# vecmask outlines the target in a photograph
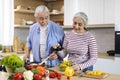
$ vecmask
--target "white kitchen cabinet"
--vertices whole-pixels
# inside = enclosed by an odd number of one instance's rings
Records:
[[[115,0],[115,20],[119,20],[120,20],[120,0]],[[120,22],[120,21],[119,21],[119,22]]]
[[[72,20],[74,15],[78,10],[78,0],[64,0],[64,25],[72,25]]]
[[[114,23],[115,17],[115,0],[64,0],[65,13],[64,14],[64,25],[70,25],[72,24],[72,20],[73,16],[75,13],[80,11],[81,12],[85,12],[88,16],[88,20],[89,18],[88,24],[109,24]]]
[[[103,11],[104,13],[103,18],[104,16],[103,20],[104,24],[114,23],[115,21],[115,1],[117,0],[104,0],[104,6]]]
[[[104,6],[103,1],[104,0],[88,0],[88,13],[89,23],[87,24],[103,24],[103,13],[104,15],[103,11],[103,6],[104,8],[103,4]]]

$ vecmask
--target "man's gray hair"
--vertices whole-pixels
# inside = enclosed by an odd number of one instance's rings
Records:
[[[88,19],[87,15],[83,12],[79,12],[75,14],[74,17],[75,19],[75,17],[79,17],[83,19],[84,23],[87,24],[88,23]]]
[[[37,7],[35,11],[34,16],[37,17],[38,15],[38,13],[43,12],[49,12],[49,11],[47,7],[43,5],[41,5]]]

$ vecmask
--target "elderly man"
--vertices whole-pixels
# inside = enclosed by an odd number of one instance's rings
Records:
[[[34,16],[35,16],[36,21],[37,22],[33,24],[30,28],[29,34],[27,38],[27,50],[25,55],[23,59],[25,60],[25,61],[29,59],[30,55],[30,51],[32,50],[33,57],[33,61],[35,62],[39,62],[43,61],[46,57],[50,55],[49,59],[47,61],[47,66],[48,64],[50,68],[51,67],[58,65],[58,64],[60,61],[59,56],[57,54],[53,53],[51,55],[51,47],[55,47],[55,49],[58,45],[62,45],[63,44],[64,32],[62,28],[60,26],[53,22],[49,20],[50,16],[49,15],[49,11],[47,7],[43,5],[39,6],[36,8]]]

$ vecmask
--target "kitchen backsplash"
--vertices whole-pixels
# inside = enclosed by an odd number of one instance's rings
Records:
[[[91,32],[92,32],[95,37],[97,41],[98,48],[98,52],[105,52],[109,50],[114,50],[114,38],[115,40],[114,35],[114,28],[90,28],[92,29],[87,29]],[[15,36],[19,36],[20,38],[20,43],[26,42],[26,40],[29,30],[28,28],[22,29],[24,28],[15,28],[15,32],[14,30],[15,34]],[[72,30],[70,29],[64,29],[65,33],[68,31]]]

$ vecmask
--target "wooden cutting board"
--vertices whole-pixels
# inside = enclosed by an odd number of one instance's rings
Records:
[[[109,76],[111,74],[107,73],[103,73],[101,76],[97,76],[84,74],[83,77],[85,77],[97,79],[103,79]],[[63,75],[64,75],[64,72],[63,71],[59,71],[59,70],[58,66],[57,66],[53,68],[49,68],[51,69],[59,72]],[[82,71],[77,71],[75,75],[73,76],[77,76],[77,73],[80,73]]]
[[[86,75],[88,74],[83,75],[83,77],[94,78],[99,79],[103,79],[109,76],[109,73],[103,73],[103,74],[99,76],[91,75]]]

